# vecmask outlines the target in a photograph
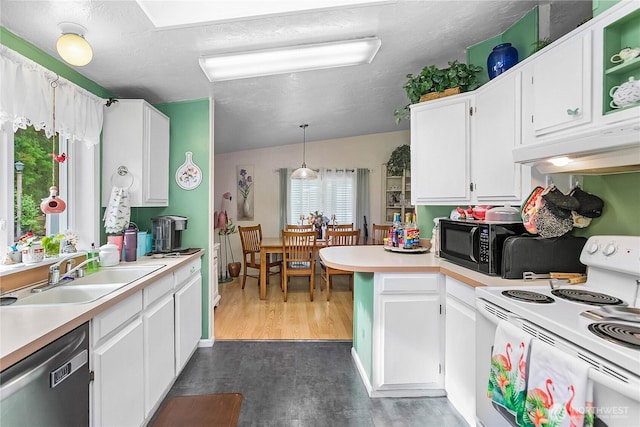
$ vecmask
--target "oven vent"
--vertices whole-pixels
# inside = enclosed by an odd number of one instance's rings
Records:
[[[623,375],[618,371],[612,369],[605,365],[604,364],[601,368],[603,373],[604,373],[616,378],[621,381],[626,382],[624,383],[629,383],[629,379],[628,377]]]
[[[484,304],[484,309],[491,314],[496,317],[503,320],[507,320],[508,318],[507,314],[502,311],[497,309],[493,306],[488,304]]]
[[[545,342],[551,345],[555,345],[556,342],[554,338],[541,332],[540,332],[538,337],[540,340]]]
[[[578,351],[577,353],[577,357],[582,360],[594,367],[596,369],[600,371],[601,369],[601,364],[596,360],[595,360],[588,355],[582,353]]]

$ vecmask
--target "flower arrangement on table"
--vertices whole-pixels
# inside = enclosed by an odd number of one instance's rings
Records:
[[[312,213],[310,213],[309,222],[311,224],[312,224],[315,229],[318,230],[324,227],[329,224],[329,218],[325,216],[320,212],[316,211]]]
[[[241,177],[238,182],[238,188],[241,195],[243,199],[243,201],[247,199],[250,193],[251,189],[253,185],[252,176],[248,174],[247,169],[240,169],[240,175]]]

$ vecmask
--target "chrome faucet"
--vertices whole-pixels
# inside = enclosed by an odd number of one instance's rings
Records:
[[[83,271],[79,270],[91,261],[99,262],[99,257],[88,258],[75,267],[71,268],[75,263],[75,259],[72,259],[78,254],[74,254],[65,257],[49,267],[49,272],[47,285],[42,287],[31,289],[35,293],[45,291],[59,285],[62,280],[67,277],[71,277],[74,273]],[[60,275],[60,265],[65,262],[67,263],[65,274]]]

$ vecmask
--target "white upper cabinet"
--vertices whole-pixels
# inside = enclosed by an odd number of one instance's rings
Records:
[[[592,119],[591,98],[591,31],[578,34],[549,49],[523,68],[523,77],[524,87],[522,107],[524,126],[524,143],[537,142],[541,137],[573,127],[590,123]]]
[[[470,200],[470,118],[472,102],[472,95],[459,95],[442,99],[411,105],[411,162],[412,166],[411,185],[411,202],[415,205],[460,203]]]
[[[471,147],[473,193],[478,203],[489,204],[500,202],[521,202],[522,198],[527,196],[530,190],[531,172],[529,167],[514,163],[512,153],[512,149],[520,145],[521,123],[520,107],[521,97],[521,72],[515,71],[503,75],[476,91],[474,113],[472,117],[472,125],[473,129]]]
[[[103,131],[102,158],[102,206],[106,206],[113,186],[129,187],[130,207],[168,206],[169,190],[169,118],[157,110],[144,100],[120,100],[105,109]],[[118,174],[122,167],[126,168],[126,174]]]

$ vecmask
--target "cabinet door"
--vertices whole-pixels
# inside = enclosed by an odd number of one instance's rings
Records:
[[[411,196],[412,204],[447,204],[467,202],[470,198],[470,129],[469,125],[471,96],[456,96],[449,100],[428,101],[411,107]]]
[[[145,404],[145,416],[149,416],[170,386],[175,376],[174,326],[174,316],[173,295],[169,294],[143,312],[144,340]]]
[[[140,426],[144,420],[144,390],[143,367],[143,327],[140,319],[136,318],[133,322],[102,345],[94,349],[93,356],[93,364],[95,375],[93,386],[93,417],[95,426]]]
[[[405,396],[413,389],[415,395],[438,395],[443,393],[442,356],[443,327],[441,309],[440,274],[382,274],[375,277],[373,373],[372,385],[377,391],[402,390]]]
[[[591,32],[586,31],[555,46],[551,46],[547,52],[542,53],[539,58],[523,69],[525,88],[523,102],[525,110],[524,122],[526,126],[524,130],[525,142],[536,142],[538,138],[559,131],[591,122],[592,113],[591,104]]]
[[[180,373],[192,354],[196,347],[202,334],[202,328],[201,315],[202,311],[201,296],[201,275],[199,272],[181,289],[175,293],[175,340],[176,376]]]
[[[145,136],[143,139],[143,154],[144,158],[143,171],[143,176],[148,178],[144,184],[142,198],[143,205],[164,206],[168,205],[169,161],[169,119],[156,110],[145,104]]]
[[[479,203],[491,204],[506,201],[521,202],[523,184],[526,185],[526,191],[527,195],[531,179],[522,182],[531,168],[514,163],[512,152],[513,148],[520,145],[521,121],[520,106],[521,96],[521,76],[519,72],[505,74],[489,83],[488,87],[480,89],[476,94],[473,121],[473,135],[471,147],[472,175],[474,184],[475,200]]]
[[[446,282],[447,290],[446,300],[445,355],[445,387],[448,398],[454,406],[471,426],[475,424],[475,311],[473,306],[469,305],[469,299],[463,300],[449,292],[450,287],[457,286],[460,290],[470,292],[472,304],[475,296],[472,288],[447,276]]]

